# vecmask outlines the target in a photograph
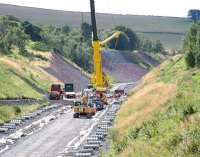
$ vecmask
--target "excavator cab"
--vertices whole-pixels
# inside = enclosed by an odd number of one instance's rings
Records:
[[[85,102],[77,101],[76,103],[75,101],[74,109],[74,113],[73,117],[76,118],[80,118],[80,116],[83,116],[88,118],[92,118],[92,116],[96,114],[96,109],[94,105],[89,102]]]

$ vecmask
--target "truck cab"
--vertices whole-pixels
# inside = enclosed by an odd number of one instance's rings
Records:
[[[104,105],[101,101],[100,97],[98,96],[92,96],[88,98],[90,99],[88,100],[91,100],[94,105],[95,103],[96,110],[99,111],[104,109]]]
[[[60,100],[61,96],[63,92],[63,91],[60,84],[52,84],[51,86],[49,98],[51,100]]]
[[[65,83],[64,90],[63,100],[65,101],[67,105],[69,105],[73,106],[76,100],[76,93],[74,91],[74,87],[72,83]]]

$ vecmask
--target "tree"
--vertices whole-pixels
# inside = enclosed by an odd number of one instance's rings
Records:
[[[21,23],[17,19],[12,16],[4,16],[0,18],[0,38],[0,46],[4,53],[11,53],[11,50],[13,46],[15,46],[19,48],[19,53],[23,54],[23,56],[26,52],[25,47],[26,41],[28,38],[26,34],[24,32],[22,26],[21,28]]]
[[[41,28],[37,27],[39,26],[34,25],[27,21],[25,21],[22,23],[23,29],[24,27],[24,32],[28,35],[30,36],[32,41],[41,41],[42,39],[40,34],[41,30]]]
[[[157,40],[154,45],[153,51],[157,53],[165,51],[164,50],[162,43],[161,44],[160,40]]]
[[[136,34],[132,29],[122,26],[118,26],[113,30],[115,31],[117,31],[115,30],[120,31],[124,33],[124,34],[121,35],[119,39],[114,39],[111,43],[109,47],[112,48],[115,48],[116,46],[116,49],[121,50],[128,50],[132,51],[133,50],[138,49],[139,45],[139,39]],[[117,45],[114,47],[114,46],[117,42]]]
[[[185,59],[188,66],[191,67],[197,66],[198,68],[200,65],[200,22],[196,22],[198,23],[194,23],[191,27],[188,33],[187,34],[183,44],[183,49],[182,47],[184,54],[185,52]]]
[[[62,32],[66,34],[68,34],[70,31],[70,27],[68,25],[64,25],[62,28]]]
[[[153,51],[153,45],[152,41],[151,41],[147,39],[148,40],[143,40],[142,45],[141,43],[141,48],[139,49],[143,49],[141,50],[151,52]]]
[[[186,62],[188,67],[194,67],[195,65],[195,58],[192,52],[190,51],[191,52],[186,52],[185,57]]]
[[[91,42],[92,40],[92,26],[90,24],[86,23],[82,23],[81,26],[82,38],[83,36],[84,41]]]
[[[111,49],[122,50],[128,50],[129,48],[129,38],[125,35],[127,34],[121,34],[118,39],[112,39],[114,40],[110,41],[109,46]]]
[[[196,21],[200,20],[200,10],[194,9],[192,9],[188,11],[188,17],[194,21],[194,22],[198,22]]]

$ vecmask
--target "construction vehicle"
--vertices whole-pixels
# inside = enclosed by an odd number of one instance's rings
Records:
[[[93,39],[92,48],[93,46],[93,57],[94,67],[94,71],[91,78],[91,83],[96,90],[96,91],[100,92],[104,92],[107,91],[108,86],[108,82],[105,74],[103,73],[102,68],[102,60],[101,51],[102,47],[106,45],[107,43],[116,38],[119,38],[122,33],[119,31],[115,33],[111,36],[103,41],[100,41],[98,37],[97,30],[96,22],[95,11],[95,5],[94,0],[90,0],[91,16],[92,25]]]
[[[101,100],[99,96],[95,95],[90,97],[89,96],[89,100],[93,103],[94,103],[97,111],[103,110],[104,109],[104,105]]]
[[[60,100],[60,99],[62,95],[63,91],[60,84],[52,84],[51,87],[49,98],[51,100]]]
[[[106,94],[104,93],[100,93],[100,99],[101,101],[104,105],[108,105],[108,99]]]
[[[117,89],[113,92],[115,93],[115,97],[122,97],[120,96],[125,95],[125,93],[124,89]]]
[[[93,88],[92,84],[88,84],[87,90],[88,89],[93,89]]]
[[[64,88],[64,90],[63,99],[66,105],[69,105],[74,106],[74,104],[76,100],[76,93],[74,91],[74,85],[71,83],[65,83]]]
[[[79,118],[81,116],[86,116],[88,118],[92,118],[92,116],[96,114],[96,109],[95,104],[92,103],[84,100],[82,101],[76,101],[74,107],[74,113],[73,117],[75,118]]]

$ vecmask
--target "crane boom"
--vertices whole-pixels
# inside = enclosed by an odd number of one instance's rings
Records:
[[[110,41],[115,38],[119,38],[119,37],[121,33],[119,31],[115,33],[110,37],[106,39],[103,41],[99,41],[97,31],[96,19],[95,12],[95,4],[94,0],[90,0],[91,16],[92,27],[93,35],[93,40],[92,44],[93,50],[93,54],[94,70],[93,74],[91,78],[91,83],[96,90],[99,91],[106,91],[106,87],[108,86],[108,82],[105,75],[102,70],[102,60],[101,51],[101,47],[104,46]]]
[[[119,38],[122,33],[123,32],[118,31],[114,33],[114,34],[103,41],[101,41],[101,46],[104,46],[112,40],[116,38]]]
[[[95,8],[95,4],[94,0],[90,0],[91,15],[92,28],[93,32],[93,41],[98,41],[99,39],[98,40],[97,29],[96,21]]]

